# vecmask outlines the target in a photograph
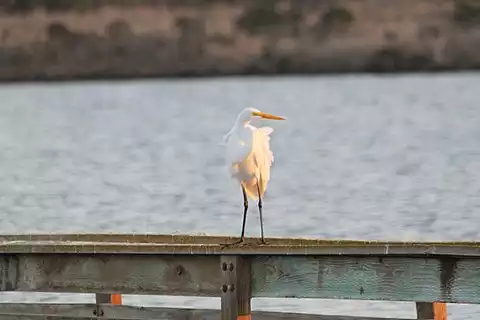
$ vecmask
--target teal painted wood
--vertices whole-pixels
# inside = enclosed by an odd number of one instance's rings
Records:
[[[331,257],[284,256],[258,256],[253,259],[252,266],[252,297],[285,297],[377,300],[432,302],[436,301],[458,303],[480,303],[480,259],[428,258],[422,258],[390,257],[386,258],[364,257],[349,257],[345,256]]]
[[[198,296],[220,296],[221,280],[219,276],[220,260],[218,256],[131,255],[81,254],[27,254],[25,255],[0,255],[0,291],[65,292],[110,293],[155,294]]]

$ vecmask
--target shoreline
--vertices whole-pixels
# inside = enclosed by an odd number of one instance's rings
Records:
[[[391,76],[400,77],[414,75],[422,75],[429,76],[450,74],[448,75],[467,74],[480,74],[480,68],[470,68],[460,69],[450,68],[452,69],[433,70],[429,71],[417,70],[390,72],[352,72],[304,73],[285,73],[277,74],[269,73],[247,74],[214,74],[192,75],[148,76],[141,76],[129,75],[119,76],[115,75],[87,76],[82,77],[74,76],[45,77],[29,78],[24,78],[0,79],[0,85],[19,84],[64,83],[87,82],[123,82],[148,80],[153,81],[191,81],[206,80],[227,79],[240,78],[244,79],[255,78],[270,79],[274,78],[278,79],[292,77],[302,78],[333,77],[341,77],[345,76],[350,77],[354,76],[363,77],[374,77]]]

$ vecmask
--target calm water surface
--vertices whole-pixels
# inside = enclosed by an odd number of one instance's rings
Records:
[[[389,77],[353,76],[267,79],[243,78],[185,81],[88,82],[61,84],[4,85],[0,87],[0,227],[1,233],[57,232],[186,233],[203,233],[217,235],[236,235],[240,232],[242,201],[240,188],[228,178],[223,156],[222,137],[230,128],[238,112],[245,106],[253,106],[268,112],[289,117],[287,122],[264,123],[275,128],[271,142],[275,157],[272,177],[264,204],[266,236],[280,236],[404,240],[480,240],[479,216],[480,202],[480,74],[444,74]],[[414,304],[404,303],[263,299],[254,301],[254,309],[413,317]],[[219,301],[215,299],[126,296],[125,303],[219,308]],[[2,294],[2,300],[91,301],[92,296]],[[449,305],[452,319],[476,319],[480,306]],[[247,227],[247,236],[259,235],[258,215],[253,209]]]

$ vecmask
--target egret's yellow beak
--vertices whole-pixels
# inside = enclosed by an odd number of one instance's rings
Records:
[[[252,112],[252,113],[254,116],[258,116],[265,119],[276,120],[285,120],[285,118],[280,116],[277,116],[270,114],[262,112]]]

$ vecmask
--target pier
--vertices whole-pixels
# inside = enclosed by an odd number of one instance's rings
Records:
[[[96,304],[72,304],[0,303],[0,319],[130,319],[249,320],[291,319],[306,320],[400,320],[393,318],[320,315],[251,311],[251,300],[258,297],[406,301],[416,304],[416,313],[410,319],[447,320],[446,303],[480,304],[480,242],[396,242],[269,238],[266,245],[261,245],[258,239],[248,237],[244,245],[224,245],[236,242],[237,238],[209,236],[168,235],[80,234],[54,234],[50,235],[0,235],[0,291],[96,293]],[[166,308],[148,308],[122,305],[122,294],[164,295],[221,297],[221,304],[217,310]]]

